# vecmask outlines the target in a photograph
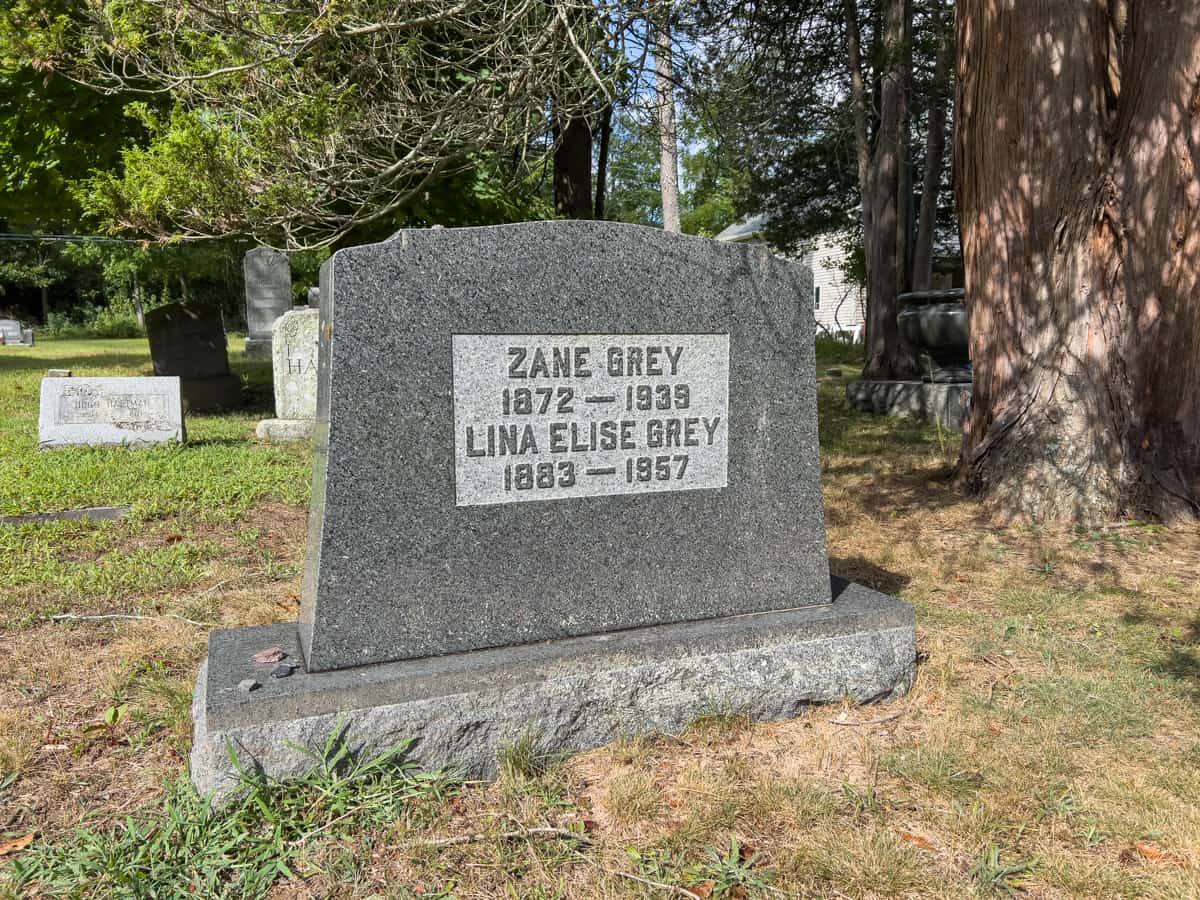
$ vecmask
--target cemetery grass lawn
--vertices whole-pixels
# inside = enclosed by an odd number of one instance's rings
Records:
[[[1042,528],[1007,521],[958,496],[947,479],[956,438],[912,423],[861,416],[844,407],[844,378],[821,376],[820,400],[825,499],[833,571],[909,600],[918,608],[918,678],[908,697],[887,706],[817,708],[789,722],[755,724],[716,701],[684,733],[628,740],[568,759],[543,760],[527,742],[505,752],[498,782],[466,785],[384,764],[256,792],[221,816],[211,816],[186,785],[190,691],[207,629],[166,616],[233,625],[295,619],[305,521],[308,447],[263,447],[251,435],[267,406],[234,415],[188,418],[190,445],[158,451],[35,451],[37,379],[47,365],[91,371],[148,372],[144,341],[50,343],[0,356],[0,514],[99,504],[132,503],[135,516],[119,523],[0,527],[0,661],[0,894],[143,895],[313,897],[678,897],[883,896],[1200,897],[1200,529],[1128,523],[1092,528]],[[63,612],[144,614],[137,620],[48,622],[46,615]],[[4,842],[31,836],[30,846],[5,854]],[[819,371],[838,363],[851,378],[852,364],[824,356]],[[234,362],[253,381],[266,375]]]

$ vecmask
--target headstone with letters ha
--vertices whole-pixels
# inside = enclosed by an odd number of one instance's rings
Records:
[[[497,749],[533,734],[540,750],[580,750],[635,733],[679,730],[706,709],[726,706],[762,719],[791,717],[813,702],[883,699],[906,691],[915,669],[915,621],[907,603],[830,577],[820,482],[810,270],[753,245],[731,245],[634,226],[594,222],[544,222],[492,227],[403,231],[383,243],[339,250],[322,268],[314,474],[300,622],[213,632],[195,692],[192,778],[203,793],[226,794],[238,781],[229,755],[278,778],[303,772],[335,731],[358,752],[370,754],[413,739],[410,756],[424,765],[487,775],[494,771]],[[272,646],[286,653],[283,679],[251,657]]]
[[[275,403],[275,418],[260,420],[255,433],[261,439],[271,441],[301,440],[311,437],[315,421],[317,393],[318,310],[304,308],[286,312],[276,320],[272,332],[273,379]]]

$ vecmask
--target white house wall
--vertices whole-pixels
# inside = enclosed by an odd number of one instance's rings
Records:
[[[814,293],[819,292],[819,305],[813,313],[820,326],[831,332],[839,330],[853,331],[861,326],[864,321],[864,309],[865,295],[859,286],[847,281],[839,266],[846,253],[834,236],[824,236],[818,239],[813,249],[802,256],[802,260],[810,266],[813,272]]]
[[[819,303],[814,303],[814,313],[819,332],[850,332],[860,339],[865,312],[865,292],[856,285],[846,280],[839,265],[845,256],[845,251],[836,232],[816,238],[812,248],[799,254],[799,260],[810,267],[813,273],[814,295],[819,295]],[[763,224],[766,218],[760,215],[729,227],[716,237],[717,241],[763,243]]]

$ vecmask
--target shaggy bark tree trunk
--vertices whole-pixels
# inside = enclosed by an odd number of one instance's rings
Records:
[[[902,12],[902,33],[899,44],[901,89],[899,93],[900,112],[898,117],[897,142],[898,175],[897,186],[897,231],[896,244],[897,266],[897,291],[902,293],[911,290],[915,213],[913,201],[913,185],[911,151],[912,81],[912,0],[904,0]]]
[[[553,156],[555,209],[558,214],[572,219],[590,219],[592,215],[591,158],[592,137],[589,124],[585,118],[573,118],[562,126]]]
[[[928,115],[925,154],[925,168],[922,186],[917,233],[914,251],[912,281],[914,290],[929,290],[932,286],[932,270],[933,248],[937,218],[937,203],[944,167],[945,136],[947,107],[950,101],[949,80],[954,43],[948,32],[943,35],[934,70],[934,88]],[[949,29],[948,19],[939,11],[937,23],[939,29]]]
[[[916,371],[914,351],[901,339],[896,321],[898,292],[904,267],[901,258],[899,193],[901,188],[900,152],[903,117],[904,69],[902,47],[905,31],[906,0],[888,0],[884,16],[883,53],[886,63],[880,84],[880,119],[871,166],[871,191],[864,195],[864,203],[871,206],[869,217],[871,236],[866,242],[868,287],[865,378],[888,379],[907,377]]]
[[[678,162],[678,144],[674,98],[674,87],[672,63],[672,46],[668,11],[664,11],[655,24],[655,57],[660,155],[660,181],[663,227],[666,232],[680,233],[680,214]]]
[[[1162,0],[1016,3],[999,0],[960,0],[958,8],[958,109],[955,147],[975,388],[958,471],[967,489],[996,497],[1007,509],[1040,518],[1101,519],[1148,512],[1167,517],[1200,515],[1200,141],[1200,5]]]

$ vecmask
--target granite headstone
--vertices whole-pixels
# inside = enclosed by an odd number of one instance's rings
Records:
[[[907,689],[916,659],[913,610],[895,599],[830,579],[820,483],[810,271],[756,246],[724,244],[614,223],[546,222],[496,227],[404,231],[384,243],[339,250],[322,268],[315,463],[300,624],[214,632],[196,690],[192,777],[201,791],[222,794],[236,782],[225,746],[274,776],[301,772],[312,763],[292,745],[317,745],[336,727],[362,752],[414,737],[420,762],[494,772],[496,747],[533,732],[541,749],[584,748],[639,730],[681,728],[704,707],[727,701],[759,717],[791,716],[809,702],[887,697]],[[304,666],[289,679],[263,679],[248,658],[266,646],[279,646]],[[261,688],[246,694],[236,686],[256,678]]]
[[[247,325],[246,356],[264,356],[270,351],[272,328],[276,319],[292,308],[290,261],[286,254],[267,247],[256,247],[246,253],[243,259],[243,267]]]
[[[275,418],[259,421],[256,432],[259,438],[274,441],[300,440],[311,437],[316,415],[318,359],[318,327],[319,311],[314,309],[297,309],[286,313],[275,321],[272,337],[273,373],[275,404]]]
[[[314,286],[308,288],[307,295],[307,301],[309,308],[315,309],[319,309],[320,303],[320,291],[319,287]]]
[[[41,384],[39,424],[39,447],[44,448],[78,445],[126,445],[139,446],[185,440],[179,377],[45,377]]]
[[[189,412],[235,408],[241,403],[240,379],[231,373],[221,312],[217,307],[209,305],[172,303],[152,310],[145,315],[145,323],[155,375],[179,377],[184,405]]]

